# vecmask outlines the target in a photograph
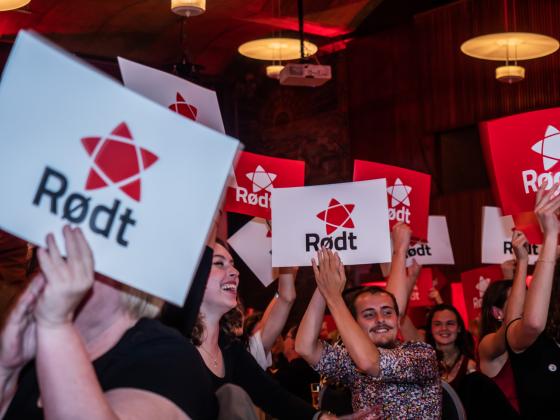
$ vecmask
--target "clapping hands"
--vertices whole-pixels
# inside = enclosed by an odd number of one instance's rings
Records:
[[[317,260],[312,259],[312,265],[318,289],[326,300],[328,301],[330,297],[340,296],[346,284],[346,277],[343,264],[340,259],[337,253],[333,253],[330,249],[322,248],[317,254]]]

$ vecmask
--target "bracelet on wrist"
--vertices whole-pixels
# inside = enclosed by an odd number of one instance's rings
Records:
[[[539,262],[545,263],[556,264],[556,260],[550,260],[538,259],[536,260],[537,264]]]

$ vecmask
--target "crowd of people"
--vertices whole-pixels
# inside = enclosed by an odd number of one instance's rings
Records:
[[[513,279],[492,282],[484,295],[478,336],[471,335],[456,307],[444,302],[434,288],[430,293],[435,303],[429,310],[424,325],[415,326],[407,315],[407,305],[420,268],[416,263],[407,269],[405,262],[412,234],[407,224],[399,223],[392,229],[392,257],[387,286],[347,287],[345,267],[337,253],[322,247],[312,262],[316,288],[299,325],[286,325],[296,295],[295,280],[297,268],[282,268],[278,282],[278,291],[263,313],[246,317],[238,295],[239,274],[227,245],[216,238],[216,225],[209,238],[184,306],[179,308],[100,275],[94,271],[94,258],[81,229],[68,226],[63,229],[65,258],[51,234],[46,237],[46,247],[36,250],[37,266],[4,321],[0,341],[0,417],[8,419],[255,419],[259,418],[304,419],[362,418],[419,419],[460,418],[487,419],[550,419],[560,417],[554,405],[560,382],[560,271],[557,267],[560,199],[559,184],[547,190],[544,185],[538,190],[534,212],[542,228],[544,239],[529,288],[526,284],[528,261],[525,236],[516,230],[512,239],[516,262]],[[336,337],[326,335],[324,318],[327,308],[336,326]]]

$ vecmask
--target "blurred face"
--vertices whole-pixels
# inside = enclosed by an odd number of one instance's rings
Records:
[[[397,337],[398,316],[394,307],[392,298],[387,293],[378,293],[374,294],[368,293],[363,293],[357,297],[354,303],[356,310],[356,320],[362,329],[372,341],[376,345],[380,347],[392,347]]]
[[[283,349],[285,354],[291,352],[295,352],[295,337],[293,334],[293,330],[290,330],[286,335],[285,340],[284,338]]]
[[[435,313],[432,319],[431,328],[435,343],[440,346],[454,344],[460,331],[457,319],[453,311],[447,310],[443,310]]]
[[[205,310],[221,315],[227,312],[237,306],[237,291],[239,280],[239,273],[234,266],[233,260],[228,250],[219,244],[214,245],[214,252],[211,271],[208,280],[202,304]]]

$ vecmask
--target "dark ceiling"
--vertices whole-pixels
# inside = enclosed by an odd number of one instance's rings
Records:
[[[160,67],[180,62],[184,57],[202,67],[204,73],[211,75],[221,74],[235,54],[240,44],[252,39],[281,32],[294,34],[297,29],[297,2],[292,0],[207,0],[207,12],[201,16],[184,19],[170,12],[170,0],[32,0],[28,6],[17,11],[0,12],[0,41],[11,43],[19,29],[32,29],[47,36],[67,49],[84,56],[109,59],[121,56],[137,61]],[[418,12],[450,1],[443,0],[304,0],[306,36],[321,46],[320,54],[326,54],[335,51],[353,36],[366,34],[400,22]]]

